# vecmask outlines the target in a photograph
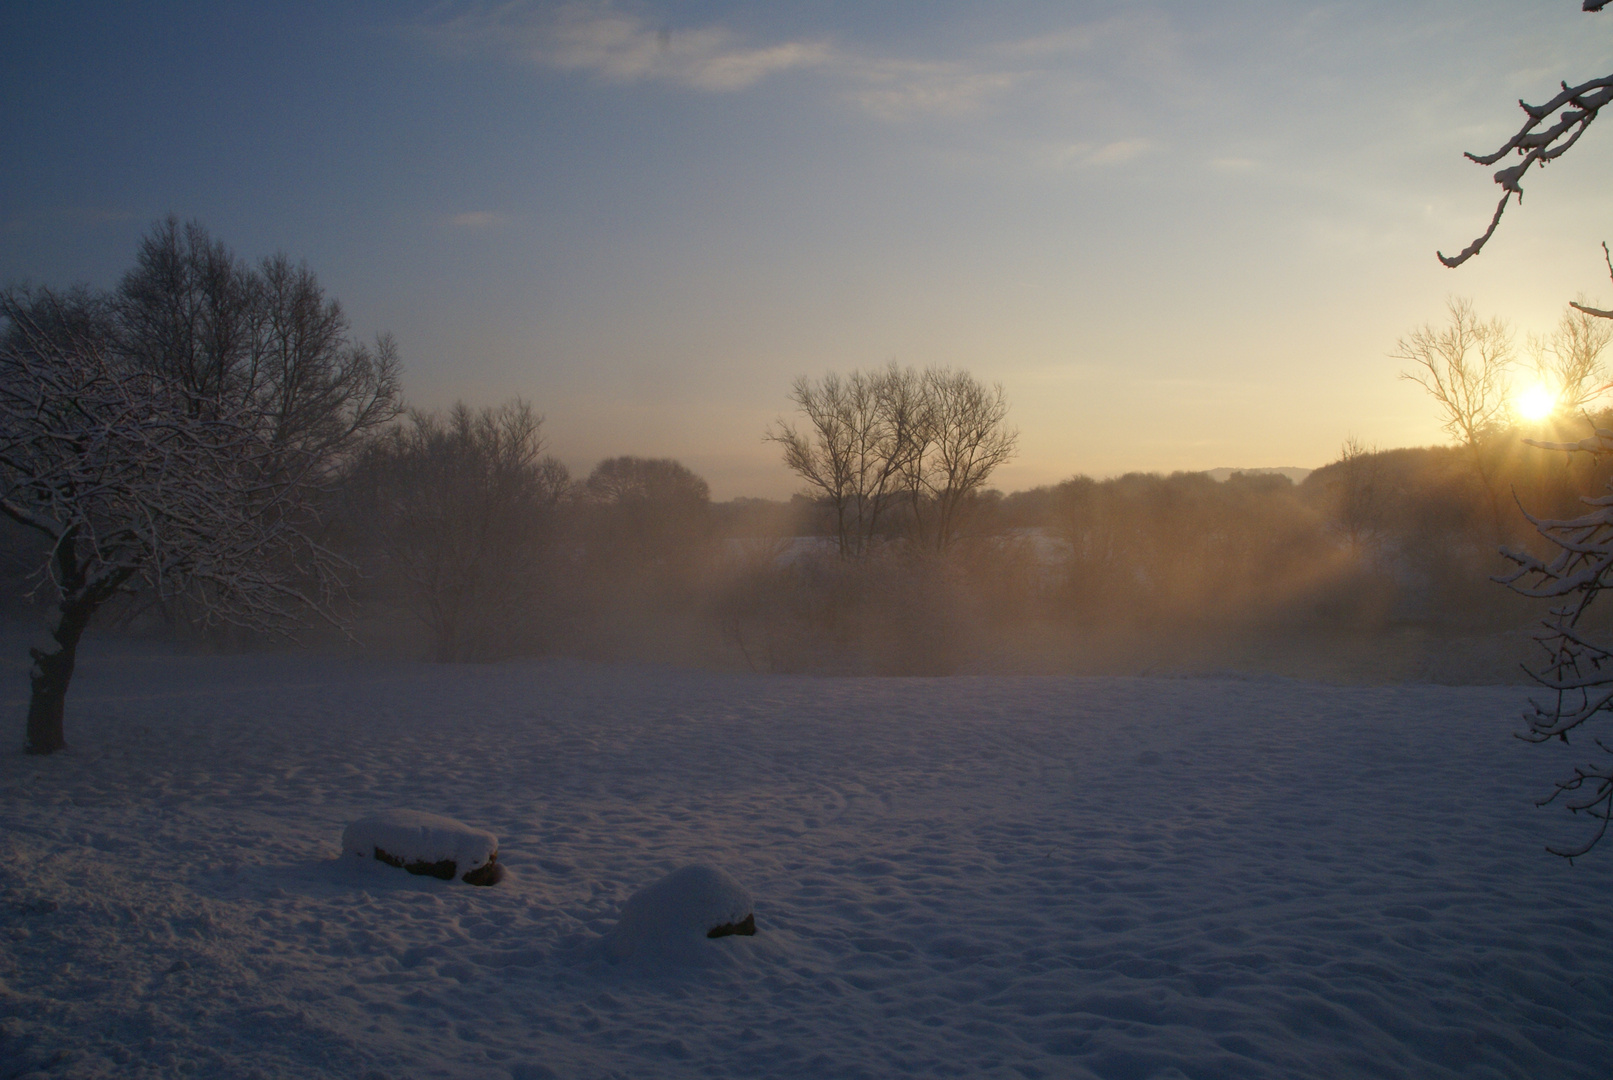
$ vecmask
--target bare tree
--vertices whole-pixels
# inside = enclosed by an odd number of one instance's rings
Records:
[[[795,379],[790,396],[806,419],[806,432],[781,419],[764,433],[763,440],[777,442],[783,447],[785,465],[805,482],[809,490],[828,502],[834,513],[840,555],[850,556],[848,508],[855,497],[852,463],[853,443],[850,425],[845,422],[841,380],[837,374],[829,373],[816,383],[804,375]]]
[[[892,362],[883,372],[853,372],[847,381],[854,437],[853,474],[856,484],[856,537],[858,554],[867,554],[875,543],[881,519],[901,495],[903,473],[909,461],[918,453],[928,427],[926,414],[929,404],[917,376]]]
[[[943,550],[955,540],[963,510],[997,468],[1012,458],[1017,444],[1018,432],[1005,426],[1008,408],[1000,383],[988,388],[966,372],[942,368],[928,368],[922,378],[926,438],[909,458],[916,493],[927,498],[933,510],[933,544]],[[924,499],[915,502],[915,513],[920,513]]]
[[[1530,350],[1537,379],[1553,394],[1554,412],[1572,414],[1582,411],[1611,389],[1601,357],[1613,336],[1613,324],[1597,320],[1591,313],[1582,310],[1563,313],[1558,325],[1549,337],[1531,339]]]
[[[407,608],[426,626],[437,661],[493,660],[523,646],[545,613],[538,609],[543,586],[554,569],[551,558],[555,508],[570,485],[564,464],[543,453],[542,418],[519,398],[498,408],[474,410],[459,402],[445,415],[416,411],[373,445],[357,472],[372,510],[370,521],[384,568],[404,587]]]
[[[1545,655],[1536,666],[1524,665],[1531,677],[1548,691],[1550,697],[1532,700],[1522,738],[1535,744],[1555,739],[1566,742],[1588,724],[1613,712],[1613,648],[1593,637],[1586,624],[1588,613],[1613,574],[1613,484],[1606,495],[1581,500],[1591,509],[1578,517],[1558,520],[1530,517],[1531,522],[1556,551],[1548,560],[1521,549],[1503,549],[1503,553],[1518,568],[1495,579],[1527,597],[1545,600],[1552,604],[1534,637]],[[1605,834],[1613,814],[1613,746],[1594,736],[1590,742],[1605,755],[1576,767],[1541,804],[1562,799],[1572,812],[1585,814],[1597,824],[1589,838],[1578,845],[1548,848],[1570,859],[1588,853]],[[1578,443],[1536,445],[1561,451],[1586,453],[1603,458],[1613,454],[1613,431],[1601,429]]]
[[[583,492],[593,501],[615,505],[646,503],[700,505],[709,502],[710,496],[707,482],[673,458],[653,459],[631,456],[622,456],[602,461],[594,468],[583,484]]]
[[[602,460],[580,486],[579,497],[589,521],[588,555],[600,566],[612,566],[631,575],[655,566],[675,578],[694,568],[704,554],[703,546],[710,538],[710,496],[707,482],[681,463],[671,458],[652,459],[628,455]]]
[[[1506,414],[1509,373],[1515,356],[1510,331],[1500,319],[1480,320],[1468,300],[1453,298],[1449,303],[1450,323],[1442,330],[1425,324],[1398,342],[1392,356],[1411,365],[1400,377],[1421,385],[1434,400],[1441,414],[1442,428],[1467,451],[1472,467],[1488,495],[1498,539],[1503,530],[1499,496],[1485,446]]]
[[[1513,194],[1522,202],[1522,179],[1535,164],[1545,165],[1568,151],[1613,98],[1613,73],[1570,86],[1565,82],[1560,83],[1561,91],[1543,105],[1531,106],[1520,99],[1518,104],[1528,117],[1519,130],[1496,151],[1485,155],[1465,154],[1470,160],[1485,166],[1493,165],[1515,152],[1521,158],[1517,163],[1497,171],[1493,179],[1504,191],[1488,228],[1456,256],[1435,253],[1445,266],[1455,268],[1481,251],[1495,231]],[[1571,301],[1570,306],[1587,315],[1605,319],[1613,319],[1613,310],[1595,308],[1578,301]],[[1609,0],[1583,0],[1582,11],[1594,13],[1602,11]],[[1613,278],[1613,257],[1603,241],[1604,257]],[[1562,110],[1550,127],[1540,127]]]
[[[1547,656],[1538,667],[1525,667],[1554,697],[1534,702],[1524,718],[1529,728],[1521,737],[1533,742],[1563,740],[1599,714],[1613,709],[1613,653],[1586,635],[1582,620],[1613,570],[1613,489],[1608,496],[1584,498],[1591,511],[1576,518],[1559,520],[1530,518],[1538,531],[1558,552],[1549,562],[1522,550],[1503,549],[1503,554],[1517,564],[1516,571],[1495,578],[1523,595],[1554,602],[1535,637]],[[1493,165],[1515,151],[1522,160],[1493,174],[1503,193],[1487,230],[1454,257],[1438,254],[1443,265],[1455,268],[1480,252],[1495,231],[1513,194],[1522,199],[1522,180],[1532,166],[1557,159],[1575,143],[1613,97],[1613,74],[1571,86],[1561,82],[1561,92],[1540,107],[1518,101],[1527,118],[1520,130],[1491,155],[1465,155],[1480,165]],[[1571,811],[1587,813],[1598,823],[1594,834],[1580,846],[1549,849],[1570,858],[1587,853],[1604,835],[1613,812],[1613,766],[1604,761],[1579,767],[1545,802],[1564,797]],[[1587,384],[1601,381],[1590,358],[1602,348],[1582,323],[1568,345],[1568,357],[1559,357],[1561,383],[1584,404]],[[1576,444],[1534,444],[1601,457],[1613,454],[1613,431],[1598,428],[1593,436]],[[1569,305],[1588,318],[1613,319],[1613,310],[1598,309],[1576,301]],[[1609,0],[1583,0],[1582,10],[1600,13]],[[1613,256],[1603,241],[1604,259],[1613,278]],[[1549,127],[1540,127],[1561,110]]]
[[[579,528],[581,568],[589,585],[578,609],[610,638],[633,616],[686,609],[702,576],[712,566],[713,525],[708,482],[678,461],[668,458],[654,459],[628,455],[602,460],[576,490],[574,522]]]
[[[856,371],[844,379],[832,372],[816,382],[802,375],[795,382],[790,395],[808,423],[805,432],[780,419],[763,437],[783,445],[786,465],[831,504],[835,514],[839,549],[842,557],[862,556],[870,550],[882,517],[902,491],[904,470],[913,453],[922,423],[912,375],[893,364],[883,372]]]
[[[920,540],[942,549],[954,539],[963,509],[995,469],[1012,456],[1018,434],[1005,426],[1007,407],[1001,386],[987,388],[966,372],[934,367],[921,371],[892,364],[877,372],[856,371],[844,379],[833,372],[816,381],[798,377],[790,395],[808,422],[805,432],[781,420],[763,436],[784,446],[786,465],[832,506],[836,516],[838,548],[844,557],[867,555],[895,503],[904,498],[912,513]]]
[[[135,263],[109,301],[119,350],[134,363],[172,382],[185,396],[188,410],[197,417],[230,411],[281,451],[283,468],[329,471],[343,464],[354,433],[371,430],[399,415],[399,382],[395,343],[383,334],[371,346],[350,341],[348,321],[338,302],[327,297],[311,270],[280,253],[263,259],[254,270],[199,225],[170,217],[156,225],[140,244]]]
[[[1359,555],[1376,547],[1382,540],[1385,496],[1383,470],[1376,449],[1366,446],[1352,435],[1342,446],[1335,477],[1330,478],[1334,501],[1334,517],[1350,551]]]
[[[1462,445],[1473,446],[1480,443],[1505,414],[1509,372],[1514,356],[1510,332],[1501,320],[1481,321],[1467,299],[1456,298],[1448,302],[1449,324],[1441,330],[1426,324],[1398,341],[1392,356],[1411,365],[1400,377],[1421,385],[1433,398],[1441,414],[1441,424],[1446,432]]]
[[[172,382],[185,395],[190,412],[198,413],[239,393],[243,368],[250,369],[254,324],[259,321],[252,294],[258,289],[249,272],[222,241],[215,240],[197,222],[183,225],[172,215],[155,226],[142,240],[133,266],[112,298],[122,345],[144,367]]]

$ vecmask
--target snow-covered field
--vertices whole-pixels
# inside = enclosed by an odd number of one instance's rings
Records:
[[[1526,692],[1518,688],[1341,688],[1273,680],[984,678],[874,680],[738,675],[557,663],[453,667],[270,656],[207,658],[101,643],[87,650],[70,702],[69,752],[46,759],[0,754],[0,1077],[726,1077],[951,1076],[1147,1078],[1434,1077],[1607,1078],[1613,1040],[1613,845],[1572,867],[1541,847],[1577,833],[1555,813],[1532,808],[1577,748],[1527,746],[1509,737]],[[722,868],[754,895],[757,936],[714,939],[706,951],[613,962],[600,944],[633,892],[691,861]],[[496,832],[508,877],[491,889],[419,877],[338,854],[345,824],[389,805],[443,813]],[[26,679],[12,663],[3,702],[19,745]]]

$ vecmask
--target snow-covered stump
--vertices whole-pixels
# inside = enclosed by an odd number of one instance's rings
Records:
[[[729,874],[707,865],[695,864],[681,868],[634,894],[624,905],[618,923],[604,938],[605,953],[615,961],[639,954],[685,953],[699,948],[706,940],[736,935],[749,936],[756,934],[752,895]]]
[[[343,834],[343,851],[358,858],[372,858],[415,874],[451,880],[456,876],[471,885],[491,886],[503,878],[503,869],[497,864],[498,848],[497,838],[487,830],[476,829],[450,817],[418,811],[395,809],[371,814],[348,825]]]

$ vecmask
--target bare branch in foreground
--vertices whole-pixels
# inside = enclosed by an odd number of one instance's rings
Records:
[[[1504,191],[1487,229],[1456,256],[1446,256],[1441,252],[1436,253],[1442,264],[1453,269],[1480,252],[1494,233],[1512,196],[1523,197],[1522,180],[1534,164],[1545,164],[1561,156],[1578,140],[1603,107],[1613,100],[1613,73],[1572,86],[1562,81],[1560,93],[1542,105],[1532,106],[1519,99],[1519,105],[1528,117],[1519,130],[1496,151],[1482,156],[1466,152],[1465,157],[1481,165],[1493,165],[1515,151],[1523,160],[1495,173],[1494,180]],[[1600,12],[1608,0],[1585,0],[1583,11]],[[1556,122],[1540,131],[1541,125],[1560,110]]]
[[[1570,306],[1586,314],[1602,318],[1613,319],[1613,310],[1598,309],[1587,306],[1575,301],[1571,301]],[[1609,252],[1608,242],[1603,241],[1604,259],[1609,269],[1610,279],[1613,279],[1613,253]]]
[[[1581,624],[1593,603],[1613,581],[1613,491],[1583,500],[1588,512],[1573,519],[1554,520],[1525,515],[1557,552],[1547,560],[1524,550],[1504,548],[1500,552],[1518,568],[1493,579],[1523,596],[1554,602],[1533,637],[1545,655],[1537,666],[1523,665],[1529,676],[1549,693],[1533,700],[1522,717],[1527,727],[1518,737],[1535,744],[1555,739],[1565,743],[1586,725],[1613,713],[1613,648],[1590,637]],[[1580,763],[1539,806],[1560,800],[1574,814],[1584,814],[1598,823],[1590,837],[1578,845],[1547,848],[1554,853],[1572,859],[1588,853],[1605,835],[1613,809],[1613,753],[1599,737],[1590,742],[1603,753],[1593,762]],[[1533,444],[1548,449],[1605,456],[1613,453],[1613,431],[1601,429],[1579,443]]]

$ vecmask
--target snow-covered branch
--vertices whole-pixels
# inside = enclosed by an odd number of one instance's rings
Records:
[[[1600,109],[1613,100],[1613,73],[1571,86],[1562,81],[1560,92],[1544,104],[1532,106],[1520,99],[1518,104],[1527,117],[1516,133],[1491,154],[1465,153],[1467,158],[1481,165],[1493,165],[1514,153],[1519,154],[1519,161],[1494,173],[1494,179],[1503,192],[1487,229],[1456,256],[1437,255],[1445,266],[1455,268],[1480,252],[1496,230],[1508,204],[1514,195],[1522,199],[1522,181],[1532,166],[1549,163],[1568,151],[1596,118]],[[1585,0],[1583,11],[1600,12],[1607,1]]]
[[[1613,310],[1599,309],[1582,304],[1577,301],[1570,301],[1570,306],[1588,315],[1608,319],[1613,319]],[[1613,253],[1610,253],[1608,244],[1605,240],[1602,245],[1604,250],[1604,260],[1609,270],[1610,279],[1613,279]]]
[[[1588,723],[1613,713],[1613,648],[1591,637],[1583,626],[1586,614],[1604,589],[1613,584],[1613,493],[1581,499],[1588,512],[1571,519],[1528,518],[1539,533],[1556,551],[1548,560],[1524,550],[1503,548],[1501,553],[1517,568],[1494,579],[1526,597],[1557,601],[1533,635],[1545,656],[1536,666],[1525,665],[1526,672],[1551,695],[1534,701],[1523,716],[1526,727],[1519,737],[1535,743],[1556,739],[1565,742]],[[1549,849],[1570,859],[1588,853],[1605,835],[1613,808],[1613,756],[1603,755],[1598,761],[1577,765],[1572,776],[1558,783],[1541,805],[1559,800],[1576,814],[1584,813],[1597,822],[1594,833],[1582,844]],[[1545,448],[1604,457],[1613,452],[1613,431],[1598,428],[1592,436],[1575,443],[1535,443]],[[1608,750],[1599,738],[1591,740],[1598,749]]]
[[[309,539],[312,511],[296,488],[304,469],[285,470],[285,453],[262,436],[239,410],[194,415],[181,388],[161,374],[140,368],[99,342],[53,338],[23,311],[12,311],[10,339],[0,351],[0,506],[8,516],[51,537],[54,556],[43,569],[49,584],[64,598],[80,594],[101,603],[114,591],[141,585],[162,596],[206,593],[205,616],[265,630],[289,630],[332,597],[338,560]]]
[[[394,417],[399,409],[396,348],[385,335],[372,346],[350,344],[340,306],[325,297],[311,271],[277,255],[250,269],[200,227],[168,219],[145,238],[137,265],[114,294],[0,291],[0,514],[50,539],[38,581],[56,598],[55,651],[34,650],[29,749],[46,754],[62,747],[62,709],[79,639],[97,609],[119,592],[142,591],[159,598],[185,598],[202,623],[229,623],[260,632],[291,633],[312,619],[333,620],[347,566],[320,542],[319,492],[362,442],[361,436]]]

